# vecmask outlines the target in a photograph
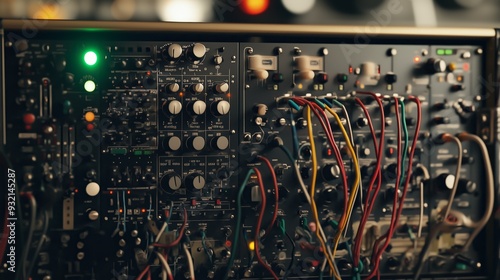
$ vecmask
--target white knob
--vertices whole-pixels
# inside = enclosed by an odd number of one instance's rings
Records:
[[[204,149],[205,145],[205,139],[201,136],[195,136],[188,138],[187,143],[189,149],[195,151],[200,151]]]
[[[168,54],[171,58],[176,59],[180,57],[182,53],[182,47],[178,44],[171,44],[168,48]]]
[[[173,136],[168,139],[167,144],[168,149],[173,150],[171,151],[176,151],[180,149],[181,145],[181,140],[180,138],[176,136]]]
[[[176,115],[180,113],[182,109],[182,103],[176,100],[174,100],[169,103],[168,108],[169,113],[173,115]]]
[[[203,114],[205,112],[206,108],[206,103],[204,101],[198,100],[193,103],[192,104],[192,109],[191,109],[194,114],[199,115]]]
[[[314,71],[310,70],[305,70],[300,72],[299,73],[299,78],[302,80],[310,80],[314,79],[315,75]]]
[[[269,74],[267,70],[266,70],[258,69],[260,70],[255,70],[253,71],[255,76],[258,80],[264,80],[268,78]]]
[[[173,93],[177,92],[178,90],[179,92],[180,87],[178,83],[172,83],[168,85],[168,91],[172,92]]]
[[[204,57],[206,52],[206,48],[203,44],[199,43],[195,43],[192,48],[192,54],[193,58],[198,59],[198,60],[203,58]]]
[[[91,210],[90,212],[89,210],[88,216],[89,220],[94,221],[98,219],[99,217],[99,213],[96,211],[95,210]]]
[[[96,196],[100,191],[100,187],[97,183],[93,182],[92,182],[88,184],[87,183],[86,190],[87,195],[92,196]]]
[[[216,87],[215,86],[217,92],[222,94],[228,92],[229,90],[229,84],[224,82],[224,83],[217,84]]]
[[[216,102],[216,115],[218,115],[220,116],[228,114],[230,110],[230,103],[227,101],[223,100]]]
[[[204,85],[202,83],[199,83],[192,85],[192,91],[196,94],[202,93],[204,90]]]

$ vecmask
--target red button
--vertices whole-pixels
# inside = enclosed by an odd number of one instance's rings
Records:
[[[30,125],[34,123],[36,119],[35,115],[31,113],[25,113],[23,117],[23,121],[26,125]]]

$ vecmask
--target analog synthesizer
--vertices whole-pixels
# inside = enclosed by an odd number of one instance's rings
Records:
[[[236,24],[145,23],[18,20],[1,20],[0,25],[0,129],[2,177],[0,279],[94,279],[498,279],[495,273],[499,231],[494,228],[498,186],[498,142],[497,32],[493,29],[418,28]]]

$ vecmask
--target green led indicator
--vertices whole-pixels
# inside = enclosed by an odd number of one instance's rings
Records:
[[[445,52],[446,55],[452,55],[453,54],[453,50],[451,49],[446,49]]]
[[[84,88],[88,93],[92,92],[96,89],[96,85],[94,81],[90,80],[89,80],[84,83]]]
[[[84,60],[87,65],[92,66],[96,64],[97,60],[97,55],[96,53],[92,51],[87,51],[84,56]]]
[[[445,53],[444,49],[437,49],[436,53],[438,54],[436,55],[444,55]]]

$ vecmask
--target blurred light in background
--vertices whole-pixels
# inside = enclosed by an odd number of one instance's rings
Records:
[[[205,22],[211,20],[213,12],[212,10],[213,6],[213,0],[158,0],[157,5],[157,9],[159,18],[164,21],[183,22]]]
[[[114,19],[119,20],[127,20],[131,19],[134,14],[136,8],[136,4],[135,0],[114,0],[111,5],[111,14]]]
[[[268,9],[269,5],[269,0],[243,0],[241,3],[241,8],[246,14],[253,15],[257,15],[262,13]]]
[[[302,14],[306,13],[312,9],[316,1],[317,0],[281,0],[283,5],[290,13],[295,14]]]
[[[38,19],[64,19],[65,17],[63,14],[59,5],[54,3],[46,4],[41,4],[35,3],[37,4],[33,4],[30,6],[31,14],[31,18]]]

